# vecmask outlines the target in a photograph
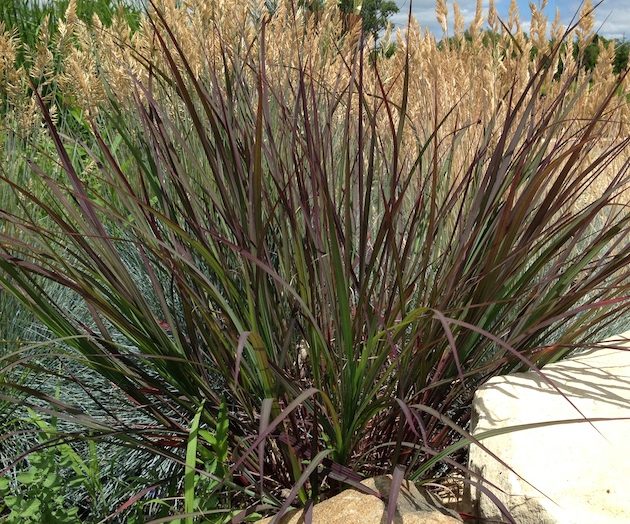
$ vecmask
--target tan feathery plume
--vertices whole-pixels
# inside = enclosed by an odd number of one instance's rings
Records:
[[[0,101],[5,96],[14,95],[19,93],[19,80],[21,75],[16,67],[16,62],[19,46],[19,39],[17,30],[5,31],[4,23],[0,22]]]
[[[43,20],[38,30],[37,39],[34,49],[27,50],[31,64],[32,64],[28,72],[31,77],[40,79],[40,85],[44,85],[44,79],[49,77],[52,73],[53,55],[49,48],[51,40],[50,21],[49,15],[46,15]]]
[[[3,22],[0,22],[0,75],[15,67],[15,60],[17,56],[18,38],[17,30],[5,31],[5,26]]]
[[[437,20],[441,27],[443,32],[446,33],[447,31],[447,20],[448,12],[447,7],[446,0],[436,0],[436,5],[435,9],[436,15]]]
[[[508,27],[512,32],[515,28],[518,29],[520,28],[520,22],[518,6],[516,0],[511,0],[508,15]]]
[[[456,0],[453,4],[454,20],[454,31],[455,35],[459,37],[463,34],[464,30],[464,19],[461,12],[460,8]]]
[[[495,2],[495,0],[489,0],[488,15],[487,21],[490,28],[494,31],[496,31],[496,26],[498,18]]]
[[[470,32],[473,37],[477,36],[482,26],[483,21],[482,6],[482,0],[477,0],[476,3],[475,15],[473,20],[470,26]]]
[[[65,22],[68,26],[72,26],[77,23],[78,19],[76,9],[77,11],[77,7],[76,0],[70,0],[67,8],[65,14]]]
[[[534,44],[539,48],[543,47],[545,44],[547,39],[546,35],[547,19],[544,14],[543,11],[547,4],[547,0],[543,0],[539,8],[531,1],[529,5],[531,13],[530,28],[530,33]]]
[[[597,77],[601,87],[606,86],[606,80],[614,82],[616,78],[613,72],[613,67],[615,56],[615,46],[611,43],[606,44],[603,39],[599,39],[598,44],[598,51],[599,51],[593,77]],[[603,91],[607,91],[608,89],[604,87]]]
[[[75,36],[79,22],[76,11],[76,0],[70,0],[63,19],[59,21],[58,25],[56,43],[57,51],[62,56],[66,54],[72,44],[72,41]]]
[[[583,4],[582,8],[580,12],[580,19],[578,25],[578,38],[581,40],[585,40],[591,36],[595,22],[593,8],[592,0],[585,0]]]
[[[551,28],[551,37],[554,42],[558,41],[562,36],[564,32],[565,28],[561,23],[561,17],[559,8],[556,8],[556,12]]]

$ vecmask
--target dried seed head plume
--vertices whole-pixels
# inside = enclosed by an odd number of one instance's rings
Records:
[[[436,3],[436,9],[435,7],[437,21],[442,29],[443,33],[447,33],[447,20],[448,12],[446,0],[437,0]]]
[[[454,32],[456,36],[460,37],[463,35],[464,31],[465,24],[464,19],[459,6],[457,2],[453,2],[454,22]]]
[[[10,32],[5,30],[4,22],[0,22],[0,90],[4,84],[5,85],[12,82],[15,78],[15,61],[16,61],[19,42],[16,29]],[[1,90],[0,95],[2,95]]]
[[[496,32],[497,24],[498,20],[498,16],[495,3],[495,0],[489,0],[488,13],[488,17],[487,19],[489,27],[491,28],[493,32]]]
[[[29,75],[33,78],[38,79],[38,85],[42,86],[48,83],[52,79],[53,71],[53,61],[54,57],[50,48],[52,44],[52,39],[50,31],[50,21],[47,15],[41,25],[37,37],[37,41],[34,49],[26,49],[28,61],[31,65],[29,71]]]
[[[76,0],[70,0],[63,19],[59,20],[56,38],[56,44],[58,52],[62,55],[72,46],[79,22],[76,11]]]
[[[383,49],[388,49],[393,42],[394,41],[393,36],[393,31],[394,25],[390,22],[388,22],[383,35],[380,40]]]
[[[587,41],[592,35],[595,22],[592,0],[585,0],[580,11],[580,19],[578,25],[578,39],[581,41]]]
[[[533,40],[533,43],[540,49],[546,45],[547,37],[546,33],[547,23],[547,19],[543,12],[548,0],[543,0],[539,7],[532,2],[529,5],[531,13],[530,26],[530,34]]]
[[[546,52],[546,20],[542,14],[545,2],[532,9],[532,39],[527,39],[520,29],[515,36],[522,53],[497,53],[497,48],[513,49],[513,38],[499,34],[497,45],[480,45],[481,13],[482,2],[478,1],[471,29],[477,45],[449,46],[447,51],[437,46],[434,35],[422,33],[414,18],[410,24],[408,41],[401,30],[395,38],[390,28],[382,42],[397,44],[389,46],[391,58],[379,54],[379,73],[386,89],[395,97],[401,94],[400,74],[408,49],[411,71],[408,116],[423,133],[427,131],[427,122],[434,121],[435,114],[457,105],[452,122],[483,120],[500,105],[499,100],[514,82],[517,88],[525,87],[532,74],[532,44]],[[157,69],[167,69],[166,58],[157,42],[154,28],[145,16],[140,18],[138,30],[132,31],[123,16],[117,15],[108,28],[95,18],[89,28],[75,17],[71,3],[68,16],[58,33],[50,37],[46,23],[40,32],[40,43],[28,52],[30,72],[37,75],[39,86],[54,81],[61,91],[87,111],[93,111],[106,100],[105,93],[114,93],[122,104],[130,103],[134,95],[136,82],[145,82],[148,77],[147,63],[153,63]],[[266,52],[269,79],[291,78],[301,63],[309,63],[325,84],[327,76],[334,78],[350,63],[359,41],[359,16],[343,20],[334,1],[325,2],[315,15],[306,9],[294,11],[288,1],[280,0],[268,21],[267,34],[283,36],[267,39]],[[183,10],[176,0],[159,0],[159,8],[178,42],[194,74],[202,78],[223,67],[219,58],[224,55],[228,62],[241,63],[256,55],[259,44],[259,16],[264,6],[257,0],[252,3],[237,3],[232,0],[219,1],[209,4],[200,0],[188,0]],[[609,68],[602,65],[595,73],[592,89],[583,95],[570,116],[577,118],[585,117],[601,100],[604,88],[611,74]],[[463,44],[465,24],[459,4],[453,3],[454,33],[459,44]],[[446,0],[436,0],[436,15],[443,31],[448,32],[448,9]],[[488,24],[499,28],[495,0],[488,0]],[[577,68],[569,41],[563,76]],[[512,1],[510,11],[511,25],[519,28],[517,3]],[[365,74],[366,90],[380,91],[377,79]],[[546,88],[546,93],[554,94],[562,83],[553,81]],[[562,33],[558,18],[552,28],[552,36]],[[20,82],[14,83],[26,93],[24,106],[31,96]],[[616,119],[628,122],[620,108]],[[250,72],[243,72],[243,82],[248,81]],[[169,102],[174,114],[181,109]],[[182,66],[179,55],[172,58]],[[460,103],[462,92],[467,97]],[[60,40],[68,42],[60,47]],[[439,85],[439,96],[434,96]],[[475,135],[470,131],[471,142]]]
[[[565,30],[565,28],[561,22],[561,16],[559,8],[556,8],[556,11],[554,19],[552,23],[551,29],[550,34],[551,32],[551,39],[555,42],[559,40],[562,36]]]
[[[483,19],[482,0],[477,0],[476,5],[475,14],[470,26],[470,33],[474,40],[478,36],[483,23]]]
[[[69,0],[68,6],[65,13],[65,22],[70,26],[72,26],[78,22],[78,19],[76,9],[77,7],[76,0]]]
[[[515,0],[511,0],[508,15],[508,28],[512,31],[516,30],[520,30],[520,16],[517,1]]]

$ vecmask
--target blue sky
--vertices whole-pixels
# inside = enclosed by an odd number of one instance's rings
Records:
[[[601,27],[599,33],[612,38],[623,38],[630,39],[630,0],[606,0],[596,9],[596,27]],[[435,0],[413,0],[412,7],[413,13],[422,27],[427,27],[438,34],[442,33],[435,18]],[[550,20],[555,17],[556,6],[560,9],[562,20],[566,24],[579,9],[581,4],[580,0],[549,0],[545,10]],[[398,14],[391,18],[396,25],[405,25],[409,6],[410,0],[396,0],[400,10]],[[458,4],[467,22],[472,20],[475,10],[476,0],[459,0]],[[510,0],[494,0],[497,10],[502,18],[507,19],[507,16]],[[518,0],[521,19],[529,21],[529,0]],[[453,0],[447,0],[449,11],[449,20],[452,24],[453,17],[452,10]],[[484,17],[487,13],[488,0],[483,0],[484,10]],[[538,0],[533,0],[538,4]]]

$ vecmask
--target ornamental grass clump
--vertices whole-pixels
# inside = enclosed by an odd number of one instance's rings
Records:
[[[332,21],[311,36],[304,31],[306,13],[281,1],[273,15],[262,11],[207,27],[209,52],[190,55],[180,38],[192,13],[153,7],[139,34],[152,35],[151,47],[120,42],[133,66],[115,80],[132,98],[126,99],[103,78],[104,104],[86,113],[81,137],[65,136],[54,122],[48,101],[33,91],[65,177],[52,176],[34,161],[29,185],[2,174],[3,191],[15,193],[17,208],[1,210],[0,285],[40,319],[67,349],[62,357],[87,366],[143,413],[144,424],[129,424],[105,405],[97,412],[25,388],[42,411],[90,429],[81,437],[148,451],[181,466],[186,474],[169,510],[193,515],[207,510],[195,501],[195,473],[209,481],[204,497],[218,497],[208,512],[245,515],[308,504],[367,477],[387,473],[423,481],[465,468],[461,442],[473,439],[467,432],[473,390],[494,375],[540,367],[598,339],[598,334],[627,311],[630,280],[629,215],[623,195],[630,185],[628,136],[617,133],[625,74],[601,91],[586,117],[572,118],[572,112],[591,87],[577,64],[565,63],[561,78],[554,80],[562,39],[518,69],[522,75],[494,85],[493,104],[475,112],[440,99],[442,69],[420,65],[413,27],[391,61],[376,58],[358,26],[339,31]],[[88,313],[81,316],[59,306],[43,280],[65,288],[83,302]],[[43,355],[35,352],[5,356],[3,365],[27,365]],[[417,106],[419,83],[434,85],[429,106]],[[499,76],[503,61],[518,63],[515,50],[487,67]],[[273,40],[303,41],[283,57]],[[291,34],[269,31],[284,25]]]

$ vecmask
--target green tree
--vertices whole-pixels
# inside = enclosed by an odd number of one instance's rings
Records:
[[[614,62],[613,69],[615,74],[619,74],[627,68],[629,63],[630,47],[630,42],[617,42]]]
[[[609,40],[599,35],[595,35],[591,42],[584,48],[584,55],[580,62],[587,71],[592,71],[598,61],[599,55],[599,49],[598,42],[601,40],[606,47],[613,45],[615,48],[615,55],[613,63],[613,70],[615,74],[619,74],[628,67],[630,50],[630,42],[621,42],[617,40]],[[579,45],[574,48],[574,57],[579,60]]]
[[[585,70],[590,72],[594,69],[599,57],[599,48],[598,44],[601,37],[596,34],[584,49],[583,56],[580,58],[579,54],[580,50],[578,45],[574,49],[574,56],[577,60],[581,60],[581,63]],[[604,39],[604,45],[606,42]]]
[[[399,8],[393,0],[363,0],[361,4],[359,13],[362,19],[364,31],[366,35],[373,35],[376,39],[379,33],[386,27],[390,16],[398,12]],[[345,14],[349,14],[355,11],[358,6],[354,0],[340,0],[339,5],[341,11]]]

